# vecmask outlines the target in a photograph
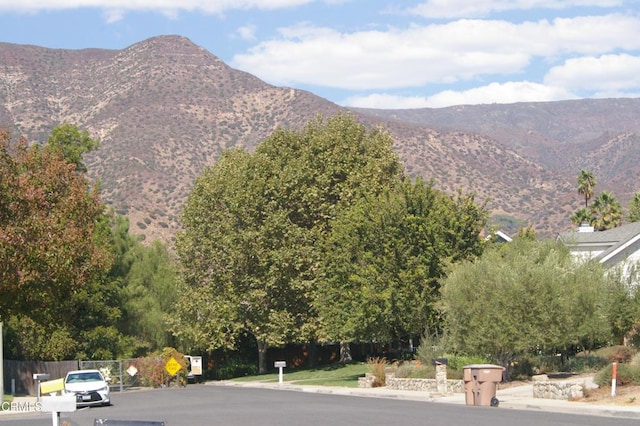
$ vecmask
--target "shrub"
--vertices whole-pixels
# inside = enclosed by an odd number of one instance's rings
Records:
[[[640,365],[640,353],[636,353],[632,358],[630,362],[630,364],[635,365]]]
[[[483,364],[487,363],[487,359],[485,357],[477,356],[462,356],[455,355],[447,357],[448,361],[448,368],[452,370],[462,371],[463,367],[467,365],[476,364]]]
[[[593,354],[581,354],[574,357],[569,358],[561,367],[560,371],[567,372],[581,373],[584,372],[592,372],[600,370],[610,364],[610,362],[607,358]]]
[[[631,385],[640,385],[640,366],[627,364],[619,364],[617,369],[616,384],[621,386],[626,384]],[[612,377],[612,365],[610,365],[597,372],[594,378],[594,383],[602,387],[611,385]]]
[[[187,382],[187,359],[179,352],[173,348],[164,348],[161,354],[157,354],[153,356],[135,359],[134,365],[138,370],[138,377],[139,383],[143,386],[153,387],[170,386],[174,384],[180,386],[185,386]],[[173,376],[169,375],[165,368],[166,363],[172,357],[183,367]]]
[[[433,359],[443,357],[446,352],[446,337],[426,332],[424,333],[420,340],[420,344],[417,349],[415,355],[416,359],[420,361],[424,365],[431,365]]]
[[[386,382],[386,368],[388,365],[386,358],[376,357],[372,357],[367,360],[367,364],[369,372],[375,377],[371,387],[380,387],[385,386]]]
[[[418,361],[416,362],[407,362],[400,364],[395,372],[395,376],[399,378],[435,378],[435,368],[431,365],[425,365]]]
[[[602,348],[598,349],[595,353],[597,356],[608,359],[610,362],[625,363],[629,363],[637,352],[633,347],[619,345],[618,346],[614,346]]]

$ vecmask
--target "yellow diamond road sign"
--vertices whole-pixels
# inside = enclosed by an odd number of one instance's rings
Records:
[[[165,365],[165,370],[172,376],[182,369],[182,367],[180,363],[173,357],[171,357],[167,362]]]

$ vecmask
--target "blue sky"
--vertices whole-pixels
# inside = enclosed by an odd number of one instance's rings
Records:
[[[174,34],[184,36],[220,58],[232,67],[246,71],[273,85],[307,90],[343,106],[382,108],[446,107],[451,105],[612,97],[640,97],[640,0],[166,0],[0,0],[0,42],[70,49],[91,48],[122,49],[153,36]]]

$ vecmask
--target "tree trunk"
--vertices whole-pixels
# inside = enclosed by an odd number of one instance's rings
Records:
[[[341,341],[340,344],[340,362],[344,363],[346,362],[350,362],[352,361],[352,357],[349,342]]]
[[[503,372],[503,381],[506,382],[510,382],[511,380],[510,372],[511,366],[511,356],[507,354],[504,354],[497,356],[500,365],[504,367],[505,369]]]
[[[317,362],[317,343],[314,339],[309,342],[308,351],[308,366],[312,368],[316,366]]]
[[[267,373],[267,363],[266,365],[267,359],[267,344],[264,340],[258,339],[257,340],[258,351],[259,357],[259,374],[263,374]]]

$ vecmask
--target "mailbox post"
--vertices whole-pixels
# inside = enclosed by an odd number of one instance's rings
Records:
[[[53,396],[44,396],[42,399],[42,411],[48,412],[52,412],[52,426],[59,426],[60,422],[60,412],[72,412],[76,411],[76,397],[73,395],[64,395],[60,396],[57,395]]]
[[[53,426],[59,426],[60,412],[71,412],[76,411],[76,395],[66,395],[62,394],[64,389],[64,379],[60,378],[60,379],[51,380],[40,383],[39,390],[39,394],[49,394],[41,398],[42,402],[42,411],[52,413],[52,422]],[[48,373],[44,375],[39,375],[41,380],[45,376],[49,377]],[[61,395],[56,394],[60,391]],[[34,374],[34,379],[37,377]]]
[[[36,384],[37,396],[37,400],[40,401],[41,399],[41,389],[40,385],[42,381],[45,381],[50,379],[50,374],[44,373],[37,373],[33,374],[33,380],[34,380]]]
[[[282,384],[283,382],[283,368],[286,367],[286,361],[276,361],[274,364],[275,367],[279,369],[279,384]]]

